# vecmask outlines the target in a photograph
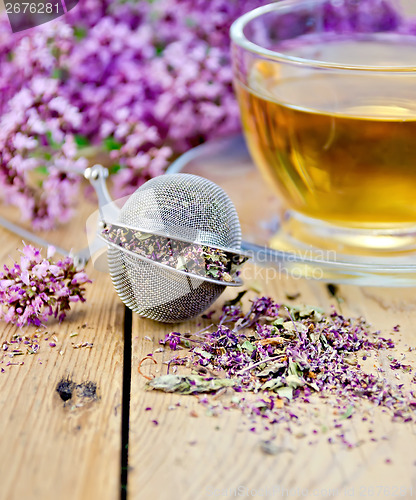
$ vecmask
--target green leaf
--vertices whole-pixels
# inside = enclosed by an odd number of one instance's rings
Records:
[[[180,255],[177,259],[176,269],[179,270],[186,270],[187,268],[187,261],[185,257],[181,256]]]
[[[276,391],[279,396],[280,397],[284,397],[290,400],[293,399],[293,389],[290,387],[285,386],[277,389]]]
[[[290,375],[302,376],[302,371],[297,363],[291,359],[289,360],[288,373]]]
[[[165,46],[161,44],[156,44],[155,48],[156,54],[156,56],[161,56],[163,53]]]
[[[212,358],[212,354],[198,347],[194,349],[193,352],[200,355],[201,356],[206,359],[210,359]]]
[[[261,390],[268,390],[277,391],[278,389],[283,387],[283,383],[281,380],[281,378],[276,378],[278,379],[272,379],[267,381],[261,386]]]
[[[320,308],[307,305],[301,306],[295,306],[287,307],[295,319],[310,318],[312,321],[319,322],[322,318],[324,311]]]
[[[90,143],[89,139],[85,136],[79,134],[75,134],[74,139],[78,147],[85,147],[90,145]]]
[[[103,144],[106,150],[108,151],[117,150],[121,149],[122,145],[122,143],[118,142],[114,137],[110,136],[105,139],[104,138]]]
[[[273,374],[278,373],[281,369],[286,367],[287,366],[283,363],[275,362],[271,364],[270,364],[264,369],[256,374],[256,376],[260,378],[265,377],[267,377]]]
[[[301,335],[302,333],[306,333],[309,329],[302,323],[297,321],[293,322],[291,320],[289,321],[285,321],[283,324],[284,329],[284,333],[289,335],[289,337],[295,338],[298,334]]]
[[[57,59],[59,59],[60,55],[61,55],[61,51],[59,47],[55,46],[53,46],[51,50],[52,55]]]
[[[74,26],[73,30],[75,38],[79,41],[85,38],[87,34],[87,30],[85,27],[81,26]]]
[[[189,17],[185,19],[185,22],[186,26],[191,28],[196,26],[196,24],[197,24],[195,20]]]
[[[64,82],[67,81],[70,75],[69,71],[67,68],[63,68],[55,67],[52,72],[51,74],[51,78],[57,79]]]
[[[117,164],[116,164],[109,166],[109,171],[110,175],[116,174],[122,168],[121,165]]]
[[[45,166],[38,166],[35,170],[36,172],[41,174],[44,175],[48,175],[49,173],[48,168]]]
[[[354,411],[354,409],[353,405],[349,405],[346,410],[341,416],[340,419],[342,420],[347,419],[351,417]]]
[[[185,394],[204,393],[215,392],[224,387],[234,387],[240,385],[240,379],[205,378],[198,375],[180,376],[182,375],[170,375],[170,374],[154,378],[146,383],[146,388],[149,390],[159,390],[164,392]]]
[[[295,389],[299,387],[301,387],[305,385],[305,383],[299,376],[295,375],[287,375],[285,378],[287,384],[290,388]]]
[[[50,131],[49,131],[45,133],[49,146],[50,146],[54,149],[60,149],[61,147],[61,145],[59,143],[55,142]]]
[[[62,69],[60,68],[54,68],[52,72],[51,77],[54,79],[61,79],[62,77]]]
[[[152,237],[153,235],[148,233],[140,232],[135,232],[133,237],[140,241],[143,241],[148,239]]]
[[[218,278],[219,276],[219,270],[217,269],[212,268],[208,270],[206,274],[209,276],[211,276],[215,278]]]
[[[241,344],[241,348],[244,349],[248,350],[246,351],[252,352],[254,351],[256,347],[250,342],[247,340]]]
[[[318,386],[315,382],[306,382],[306,385],[310,387],[317,392],[321,391],[320,390]]]

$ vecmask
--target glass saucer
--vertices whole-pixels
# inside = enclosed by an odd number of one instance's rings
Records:
[[[269,278],[286,277],[313,279],[334,283],[344,283],[368,286],[416,286],[416,234],[408,233],[408,250],[397,253],[381,249],[376,255],[351,255],[342,252],[342,244],[339,249],[326,248],[322,245],[307,244],[294,236],[293,228],[303,224],[298,216],[284,210],[283,202],[271,190],[250,158],[243,137],[239,136],[208,142],[189,151],[172,163],[167,173],[183,172],[196,174],[211,180],[223,188],[231,198],[239,214],[244,241],[241,249],[252,254],[254,261],[263,267],[263,272],[258,275]],[[321,241],[325,241],[325,225],[321,225],[322,237]],[[327,230],[332,231],[329,224]]]

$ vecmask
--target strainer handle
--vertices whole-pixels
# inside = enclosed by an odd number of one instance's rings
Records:
[[[73,258],[76,267],[85,267],[91,255],[91,248],[94,252],[95,247],[86,247],[76,252],[69,251],[44,239],[20,226],[15,224],[8,220],[0,216],[0,226],[17,235],[26,240],[28,240],[44,248],[51,246],[55,248],[56,252],[65,257],[69,256]],[[101,241],[97,239],[97,243]]]
[[[84,173],[84,177],[89,180],[97,195],[101,220],[109,221],[113,220],[113,221],[117,220],[119,213],[119,209],[112,200],[107,189],[106,180],[109,174],[108,169],[98,164],[97,164],[92,167],[87,168]]]

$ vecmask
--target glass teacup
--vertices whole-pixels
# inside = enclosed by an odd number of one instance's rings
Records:
[[[282,227],[283,234],[290,237],[291,245],[295,241],[321,248],[333,248],[347,254],[395,254],[415,249],[416,245],[416,19],[397,1],[364,0],[360,1],[285,0],[256,9],[238,19],[231,28],[235,87],[239,102],[243,128],[252,157],[270,184],[284,199],[289,210]],[[290,241],[280,233],[270,245],[278,248]]]

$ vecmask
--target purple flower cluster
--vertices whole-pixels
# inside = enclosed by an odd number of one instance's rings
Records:
[[[232,74],[229,47],[229,26],[239,15],[269,0],[157,0],[151,1],[83,0],[64,17],[25,32],[12,34],[5,18],[0,19],[0,191],[5,201],[20,207],[23,217],[32,221],[36,228],[48,229],[69,218],[79,191],[79,174],[91,158],[103,154],[114,176],[115,196],[126,196],[148,179],[162,173],[170,161],[189,148],[209,139],[235,132],[240,128],[238,111],[232,88]],[[392,29],[398,26],[399,19],[387,0],[346,0],[342,2],[328,1],[324,11],[325,30],[352,30]],[[290,32],[297,33],[300,19],[295,16],[287,26]]]
[[[91,283],[84,270],[80,270],[76,268],[72,259],[68,257],[55,263],[51,260],[54,252],[53,246],[49,248],[47,258],[42,257],[40,250],[30,245],[25,245],[21,252],[20,263],[16,263],[9,269],[5,264],[4,272],[0,273],[0,318],[7,322],[15,324],[21,327],[30,324],[39,326],[46,322],[49,316],[53,316],[61,321],[65,318],[66,312],[70,310],[70,303],[79,301],[84,302],[85,284]]]
[[[11,34],[5,18],[0,23],[0,186],[0,192],[6,201],[20,207],[23,217],[32,220],[36,228],[46,229],[69,218],[79,190],[79,173],[86,166],[88,159],[100,152],[105,153],[115,178],[116,196],[126,195],[150,178],[163,172],[169,161],[187,149],[209,138],[234,132],[239,128],[238,109],[233,95],[228,32],[231,22],[243,12],[261,4],[260,0],[229,1],[223,0],[159,0],[155,2],[127,2],[104,0],[83,0],[72,11],[62,18],[20,34]]]
[[[19,207],[24,218],[33,220],[36,228],[45,227],[45,222],[58,219],[62,222],[67,222],[72,214],[72,204],[77,193],[80,176],[75,174],[86,169],[87,163],[84,158],[76,159],[77,150],[73,136],[68,132],[80,126],[81,114],[67,99],[59,95],[57,81],[38,76],[31,80],[9,100],[7,110],[0,119],[0,188],[6,201]],[[37,187],[38,178],[42,178],[42,190]]]
[[[176,332],[171,332],[167,334],[166,335],[164,339],[159,342],[163,345],[167,343],[169,344],[169,348],[172,350],[177,350],[178,345],[182,342],[181,341],[182,337],[180,333]]]

